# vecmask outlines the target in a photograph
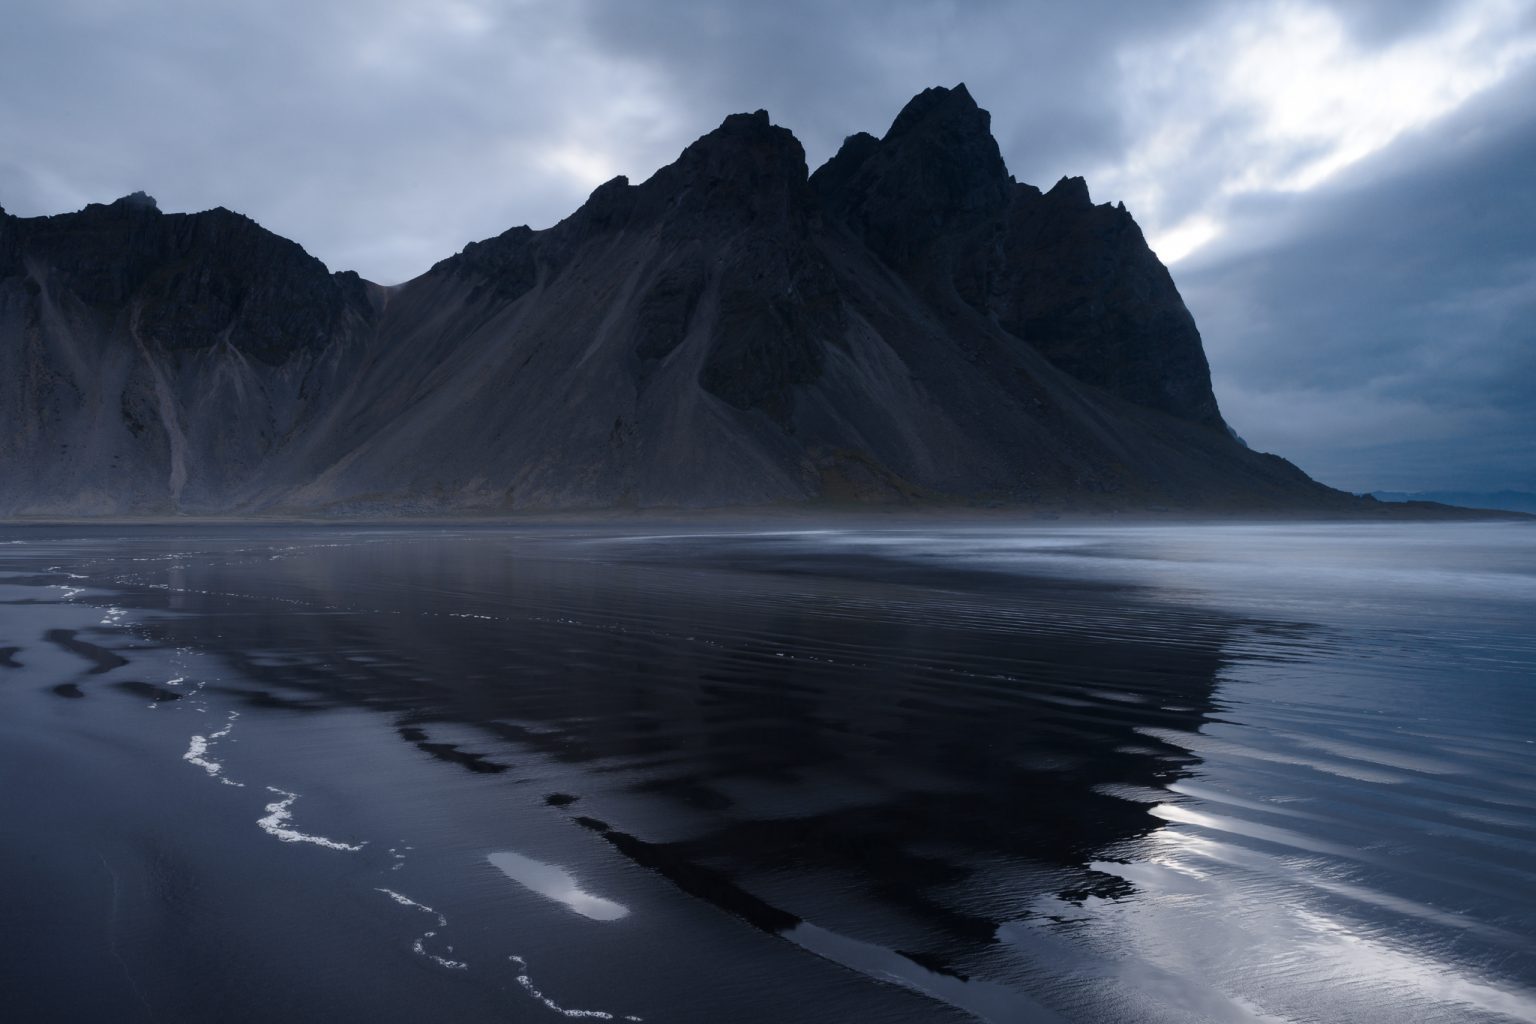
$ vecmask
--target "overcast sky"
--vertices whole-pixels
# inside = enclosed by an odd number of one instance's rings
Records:
[[[1350,489],[1536,488],[1536,0],[1160,0],[1156,2],[685,2],[681,0],[261,0],[8,0],[0,17],[0,205],[19,216],[61,212],[143,188],[168,212],[228,206],[299,242],[330,265],[388,284],[409,278],[471,241],[520,223],[548,227],[614,173],[641,180],[730,113],[764,107],[802,140],[813,168],[857,129],[882,134],[903,103],[926,85],[965,83],[991,116],[1004,155],[1018,179],[1047,187],[1063,174],[1084,174],[1096,201],[1124,201],[1173,272],[1204,336],[1225,417],[1255,447],[1282,453],[1325,482]]]

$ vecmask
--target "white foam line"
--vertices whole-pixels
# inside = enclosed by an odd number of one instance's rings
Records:
[[[574,1018],[588,1018],[606,1020],[622,1019],[633,1022],[642,1022],[643,1018],[632,1015],[625,1015],[620,1018],[607,1011],[571,1009],[562,1007],[535,987],[527,971],[526,961],[520,956],[510,955],[508,959],[518,965],[519,972],[517,980],[532,998],[542,1003],[548,1008],[564,1016]]]
[[[281,795],[284,799],[265,805],[268,814],[256,822],[265,832],[281,841],[293,843],[309,843],[333,850],[353,852],[361,851],[364,843],[354,845],[300,832],[286,826],[293,817],[289,809],[300,795],[268,785],[267,791]]]
[[[424,940],[434,936],[436,932],[428,931],[414,941],[412,947],[413,951],[445,968],[455,970],[468,970],[468,964],[464,962],[450,959],[430,952],[425,949]],[[451,946],[448,951],[452,951]]]
[[[424,912],[437,917],[440,927],[446,927],[448,922],[445,916],[431,907],[421,904],[398,892],[387,888],[377,887],[376,891],[384,893],[397,903],[406,906],[418,908]]]
[[[451,959],[429,952],[425,947],[425,940],[436,936],[436,931],[430,929],[414,940],[412,946],[414,952],[448,969],[459,970],[468,970],[468,963]],[[437,918],[439,928],[447,927],[447,917],[431,907],[419,903],[396,891],[381,887],[376,887],[376,891],[383,893],[400,905],[415,908]],[[447,946],[447,952],[453,952],[453,946]]]
[[[208,775],[226,785],[243,787],[243,783],[237,782],[223,775],[223,765],[208,758],[207,754],[216,742],[229,734],[233,727],[234,722],[239,716],[238,712],[230,711],[227,723],[222,729],[206,735],[193,735],[190,739],[188,750],[181,756],[183,760],[203,769]]]

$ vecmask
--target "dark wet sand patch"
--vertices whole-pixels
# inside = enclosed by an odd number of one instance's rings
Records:
[[[252,708],[272,709],[311,712],[331,710],[339,706],[334,702],[317,699],[309,699],[299,700],[282,697],[268,691],[260,690],[252,690],[224,687],[210,687],[216,692],[232,694],[242,699]]]
[[[75,699],[76,698],[83,698],[85,695],[79,686],[74,683],[62,683],[51,688],[51,692],[60,697]]]
[[[838,939],[841,945],[846,940],[818,928],[797,915],[773,905],[744,890],[723,873],[693,861],[667,845],[648,842],[589,816],[575,816],[572,821],[597,833],[631,861],[658,874],[684,892],[737,917],[763,932],[784,938],[847,967],[864,972],[851,961],[840,958],[837,948],[828,949],[823,943],[808,944],[805,929]],[[889,965],[884,976],[928,992],[914,980],[925,972],[968,985],[971,979],[936,954],[889,949],[856,942],[852,944],[883,953]]]
[[[689,806],[706,811],[721,812],[732,807],[733,801],[723,793],[695,779],[670,777],[664,777],[635,785],[631,787],[635,792],[667,795]]]
[[[767,903],[737,886],[722,873],[675,856],[665,848],[612,828],[602,820],[580,815],[573,820],[599,834],[632,861],[657,873],[685,892],[732,914],[764,932],[776,935],[794,928],[802,919],[793,914]]]
[[[129,664],[128,660],[105,648],[77,639],[76,631],[65,629],[51,629],[44,634],[45,640],[92,662],[94,667],[87,671],[91,674],[101,674]]]
[[[576,802],[580,797],[573,795],[561,792],[548,794],[545,798],[545,803],[550,806],[557,807],[563,807],[568,806]]]
[[[156,702],[181,700],[184,695],[151,683],[140,681],[125,681],[116,684],[116,687],[137,697]]]
[[[14,655],[18,653],[21,649],[20,647],[11,646],[9,647],[0,647],[0,667],[9,668],[17,668],[24,667],[22,663],[15,660]]]
[[[482,754],[464,751],[452,744],[428,742],[424,731],[417,727],[401,726],[397,730],[402,737],[433,757],[458,765],[476,773],[493,774],[507,771],[510,766],[492,761]]]

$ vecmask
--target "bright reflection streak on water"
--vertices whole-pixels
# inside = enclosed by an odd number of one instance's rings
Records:
[[[498,851],[487,855],[487,860],[509,878],[533,892],[566,906],[576,913],[591,920],[612,921],[626,917],[629,912],[627,908],[613,901],[584,891],[572,874],[559,866],[540,862],[511,851]]]

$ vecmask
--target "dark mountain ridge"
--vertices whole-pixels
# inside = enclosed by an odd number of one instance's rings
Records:
[[[384,289],[349,273],[333,274],[298,246],[227,210],[163,215],[143,193],[51,218],[0,217],[0,514],[333,513],[494,513],[538,509],[696,507],[839,501],[970,503],[1205,510],[1354,509],[1363,502],[1313,482],[1285,460],[1247,450],[1222,422],[1195,322],[1125,208],[1093,204],[1082,178],[1065,178],[1046,193],[1009,177],[984,112],[962,87],[926,90],[907,105],[882,139],[858,133],[812,175],[799,142],[762,112],[733,115],[644,182],[608,181],[568,218],[543,232],[520,227],[467,247],[406,284]]]

